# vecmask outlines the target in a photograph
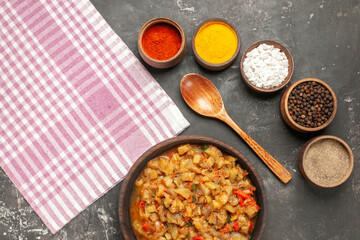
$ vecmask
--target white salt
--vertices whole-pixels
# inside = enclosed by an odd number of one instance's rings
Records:
[[[260,88],[264,88],[266,89],[278,86],[284,81],[288,74],[289,70],[289,63],[286,55],[277,48],[272,45],[264,44],[260,44],[260,45],[247,53],[245,59],[243,63],[244,72],[246,76],[252,84]]]

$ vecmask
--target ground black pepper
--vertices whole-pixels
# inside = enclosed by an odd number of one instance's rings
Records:
[[[290,94],[288,100],[288,110],[292,119],[301,126],[313,128],[322,126],[329,119],[333,112],[333,98],[329,90],[325,87],[319,83],[311,81],[300,84],[293,89]]]

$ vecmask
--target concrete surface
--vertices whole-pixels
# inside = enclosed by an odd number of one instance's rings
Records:
[[[360,136],[360,28],[360,0],[315,1],[311,0],[293,1],[272,0],[252,1],[159,0],[147,1],[92,0],[92,2],[112,27],[138,57],[137,44],[137,34],[142,24],[153,17],[160,16],[169,17],[179,22],[185,31],[189,42],[196,26],[206,19],[214,17],[224,18],[233,23],[240,32],[242,44],[240,55],[230,68],[221,72],[206,71],[196,64],[189,44],[187,54],[181,63],[169,70],[157,70],[147,67],[151,73],[176,103],[191,125],[183,134],[195,134],[214,137],[232,145],[243,153],[254,165],[262,177],[268,197],[268,221],[263,240],[346,239],[360,239],[360,176],[359,172]],[[239,64],[241,55],[250,44],[260,39],[275,39],[286,45],[292,53],[295,61],[295,70],[291,83],[306,77],[314,77],[326,81],[334,90],[338,98],[338,111],[332,124],[322,132],[311,135],[301,135],[288,128],[281,118],[279,105],[283,90],[270,96],[260,96],[249,90],[240,79]],[[0,239],[122,239],[117,214],[118,194],[121,187],[120,183],[83,212],[56,234],[52,235],[7,177],[0,169]],[[232,130],[221,122],[199,116],[186,106],[180,95],[179,84],[182,77],[191,72],[199,73],[210,79],[219,88],[230,116],[251,136],[285,166],[292,173],[293,178],[289,184],[283,185]],[[318,189],[306,182],[299,171],[297,158],[302,145],[314,135],[328,134],[337,136],[345,140],[352,148],[355,158],[354,172],[345,184],[333,189]]]

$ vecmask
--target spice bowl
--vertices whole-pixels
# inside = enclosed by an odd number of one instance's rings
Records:
[[[286,124],[293,129],[302,133],[309,133],[319,131],[328,126],[334,119],[337,109],[337,99],[335,94],[331,87],[322,80],[314,78],[306,78],[292,84],[283,94],[280,105],[281,114]]]
[[[338,137],[329,135],[322,135],[311,139],[304,144],[299,155],[299,167],[302,174],[306,180],[319,187],[330,188],[338,186],[345,182],[348,179],[352,172],[354,163],[354,159],[352,151],[348,144]]]
[[[276,41],[270,40],[262,40],[254,43],[249,47],[247,48],[243,54],[241,59],[240,66],[241,76],[244,82],[248,87],[256,92],[263,93],[263,94],[276,92],[277,91],[285,87],[290,81],[292,77],[294,70],[294,61],[291,52],[285,46],[280,43]],[[249,77],[245,74],[246,72],[245,68],[244,67],[244,63],[248,53],[253,51],[253,50],[258,48],[258,47],[263,44],[264,44],[272,46],[276,49],[280,49],[280,53],[284,53],[288,63],[288,73],[282,82],[275,86],[264,87],[260,87],[250,81]]]
[[[240,34],[235,26],[229,22],[223,19],[217,18],[212,18],[205,21],[196,28],[192,37],[192,49],[194,57],[198,64],[207,69],[213,71],[220,71],[230,67],[235,60],[239,53],[241,46]]]
[[[139,32],[138,39],[138,50],[140,55],[145,62],[149,65],[155,68],[164,69],[172,67],[179,63],[183,59],[185,55],[187,43],[184,31],[179,24],[175,21],[169,18],[159,17],[150,20],[145,23],[142,27]],[[171,35],[170,37],[162,35]]]

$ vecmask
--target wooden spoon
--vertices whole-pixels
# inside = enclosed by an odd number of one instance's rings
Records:
[[[211,81],[200,75],[194,73],[185,75],[181,81],[180,86],[181,93],[186,103],[196,112],[204,116],[216,118],[223,121],[236,131],[239,135],[252,149],[276,176],[284,183],[289,182],[292,177],[290,173],[275,159],[257,143],[248,135],[231,119],[226,111],[220,94],[217,88],[213,85]]]

